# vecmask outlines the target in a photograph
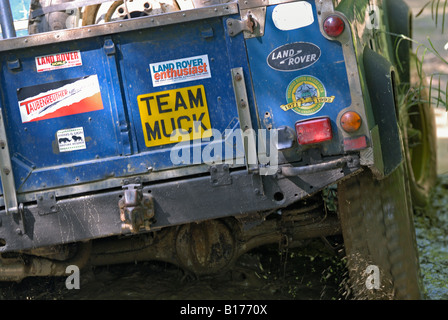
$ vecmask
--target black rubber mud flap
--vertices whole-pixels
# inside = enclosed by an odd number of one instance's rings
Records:
[[[394,69],[392,64],[386,59],[374,51],[366,47],[363,54],[363,62],[370,100],[375,123],[378,127],[379,141],[373,141],[374,148],[379,149],[374,153],[381,154],[381,159],[375,159],[375,162],[381,162],[382,166],[375,169],[375,171],[380,178],[384,177],[388,175],[396,169],[403,159],[401,144],[402,144],[398,125],[396,96],[394,78]]]
[[[413,221],[413,212],[405,170],[403,164],[390,175],[384,179],[378,181],[368,169],[338,185],[338,200],[342,230],[350,279],[350,283],[354,299],[421,299],[423,291]]]
[[[390,52],[392,59],[395,61],[395,65],[401,82],[409,83],[409,76],[410,60],[409,53],[412,43],[407,40],[402,39],[401,34],[412,39],[412,12],[404,0],[386,0],[384,3],[388,19],[389,29],[390,34],[389,35],[391,43],[392,52]]]

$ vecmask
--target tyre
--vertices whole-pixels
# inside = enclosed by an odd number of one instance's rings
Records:
[[[28,25],[28,30],[29,34],[33,34],[77,27],[80,23],[83,26],[105,23],[120,20],[158,14],[170,12],[179,11],[180,7],[175,0],[156,1],[150,2],[141,0],[130,2],[124,5],[124,1],[121,0],[94,5],[89,5],[81,8],[52,12],[32,18],[32,13],[43,8],[69,2],[74,0],[31,0],[30,9],[30,17]],[[127,12],[128,8],[136,10]]]
[[[405,166],[401,166],[383,180],[377,180],[369,169],[339,184],[338,189],[338,203],[351,289],[353,299],[421,299],[423,290],[420,272],[413,220],[413,213]]]
[[[434,112],[431,105],[429,97],[429,89],[426,83],[424,73],[420,77],[417,69],[418,61],[416,55],[411,53],[410,76],[411,87],[408,86],[403,93],[404,100],[401,104],[400,113],[400,126],[403,134],[404,154],[408,169],[408,173],[413,203],[416,207],[427,207],[432,189],[435,185],[437,180],[437,137]]]
[[[71,10],[63,11],[52,12],[44,15],[31,18],[32,12],[36,11],[51,5],[55,5],[71,1],[69,0],[32,0],[30,6],[30,17],[28,26],[28,30],[29,34],[35,34],[39,33],[65,29],[70,27],[70,17],[73,13]]]

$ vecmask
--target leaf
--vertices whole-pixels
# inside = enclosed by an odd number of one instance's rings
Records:
[[[432,1],[428,1],[416,15],[416,17],[418,17],[422,14],[424,10],[431,2]]]

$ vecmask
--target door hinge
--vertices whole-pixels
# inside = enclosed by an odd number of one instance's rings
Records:
[[[232,183],[232,179],[230,175],[229,166],[228,164],[218,164],[220,165],[215,165],[210,167],[210,174],[211,182],[212,186],[216,186],[229,185]]]
[[[54,192],[44,192],[42,193],[36,194],[36,195],[38,214],[42,216],[43,215],[51,214],[53,213],[57,213],[59,210],[56,199],[56,196]]]

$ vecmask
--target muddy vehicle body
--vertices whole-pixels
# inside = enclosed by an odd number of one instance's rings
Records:
[[[29,35],[16,38],[7,1],[2,0],[2,28],[5,39],[0,41],[1,85],[0,153],[2,192],[0,218],[0,280],[17,281],[29,276],[66,276],[67,265],[86,266],[149,260],[168,261],[196,274],[213,274],[225,271],[242,254],[263,244],[278,243],[283,247],[303,245],[304,239],[343,236],[354,293],[370,298],[421,298],[422,294],[412,218],[413,205],[422,205],[435,177],[434,125],[429,107],[415,99],[412,77],[412,58],[409,41],[400,41],[400,35],[411,36],[411,16],[403,1],[308,0],[304,1],[258,0],[221,2],[177,1],[162,3],[155,1],[31,1]],[[338,210],[328,210],[321,192],[335,190]],[[378,267],[381,283],[367,284],[372,265]]]

